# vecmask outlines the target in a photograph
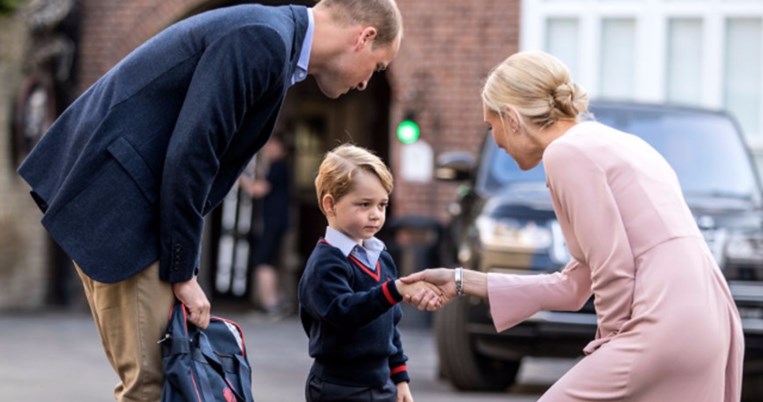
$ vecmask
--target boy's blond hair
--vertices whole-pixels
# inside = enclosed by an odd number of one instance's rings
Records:
[[[315,186],[320,209],[326,215],[322,201],[325,195],[331,195],[337,202],[352,190],[353,181],[358,171],[364,171],[373,174],[378,177],[382,185],[388,194],[392,192],[393,186],[393,178],[391,172],[381,159],[370,151],[364,148],[349,144],[343,144],[326,153],[320,165],[318,174],[315,180]]]

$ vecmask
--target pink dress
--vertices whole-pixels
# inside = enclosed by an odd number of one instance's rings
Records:
[[[514,275],[491,273],[488,277],[488,295],[495,327],[499,332],[517,324],[540,310],[577,310],[594,293],[598,325],[596,338],[583,349],[586,356],[549,389],[540,400],[544,402],[594,401],[693,402],[736,402],[740,400],[744,343],[740,319],[726,282],[707,246],[684,199],[675,173],[661,155],[639,138],[594,122],[584,122],[576,125],[546,148],[543,158],[550,193],[572,260],[561,272],[544,275]]]

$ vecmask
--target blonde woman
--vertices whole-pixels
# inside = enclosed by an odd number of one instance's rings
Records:
[[[462,294],[488,298],[496,330],[503,331],[541,310],[579,310],[593,293],[598,321],[597,337],[584,348],[585,357],[543,395],[542,402],[591,401],[638,401],[735,402],[740,400],[744,342],[740,320],[726,283],[685,202],[675,173],[658,152],[639,138],[593,121],[580,122],[578,117],[588,109],[586,91],[571,81],[567,67],[551,55],[542,52],[520,52],[509,57],[490,72],[482,93],[484,119],[491,128],[495,140],[525,171],[543,162],[555,212],[573,260],[559,273],[534,276],[514,275],[441,268],[419,272],[404,281],[426,280],[439,286],[448,300]]]

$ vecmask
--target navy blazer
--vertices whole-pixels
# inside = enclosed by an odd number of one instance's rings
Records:
[[[300,6],[269,7],[249,4],[207,11],[170,26],[131,53],[95,83],[58,118],[17,171],[30,184],[33,197],[44,212],[42,223],[59,245],[94,280],[109,283],[127,279],[159,259],[161,279],[170,282],[188,281],[199,267],[204,216],[221,202],[249,161],[270,136],[297,63],[308,26],[307,8]]]

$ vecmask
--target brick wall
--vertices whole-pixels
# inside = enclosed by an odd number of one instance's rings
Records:
[[[0,308],[22,308],[41,305],[44,301],[48,278],[46,269],[49,257],[47,237],[39,222],[41,215],[29,196],[26,184],[19,178],[11,161],[11,134],[10,129],[12,108],[22,77],[21,62],[26,31],[26,27],[20,17],[0,17],[0,89]]]
[[[397,0],[404,19],[404,40],[399,56],[391,66],[390,72],[393,100],[390,119],[394,128],[408,109],[416,110],[422,134],[421,138],[432,146],[435,157],[441,152],[456,150],[476,152],[484,135],[480,91],[486,75],[493,66],[518,49],[519,37],[519,0],[488,0],[472,1],[450,0],[427,1],[415,0]],[[445,205],[454,198],[455,185],[439,183],[425,185],[398,180],[395,194],[396,214],[421,214],[445,219]],[[395,170],[399,171],[400,145],[391,134],[392,147],[391,156]]]
[[[133,49],[170,24],[186,16],[192,10],[200,4],[210,2],[201,0],[133,0],[129,1],[119,0],[83,0],[82,28],[79,58],[81,62],[80,67],[80,87],[83,91]]]

